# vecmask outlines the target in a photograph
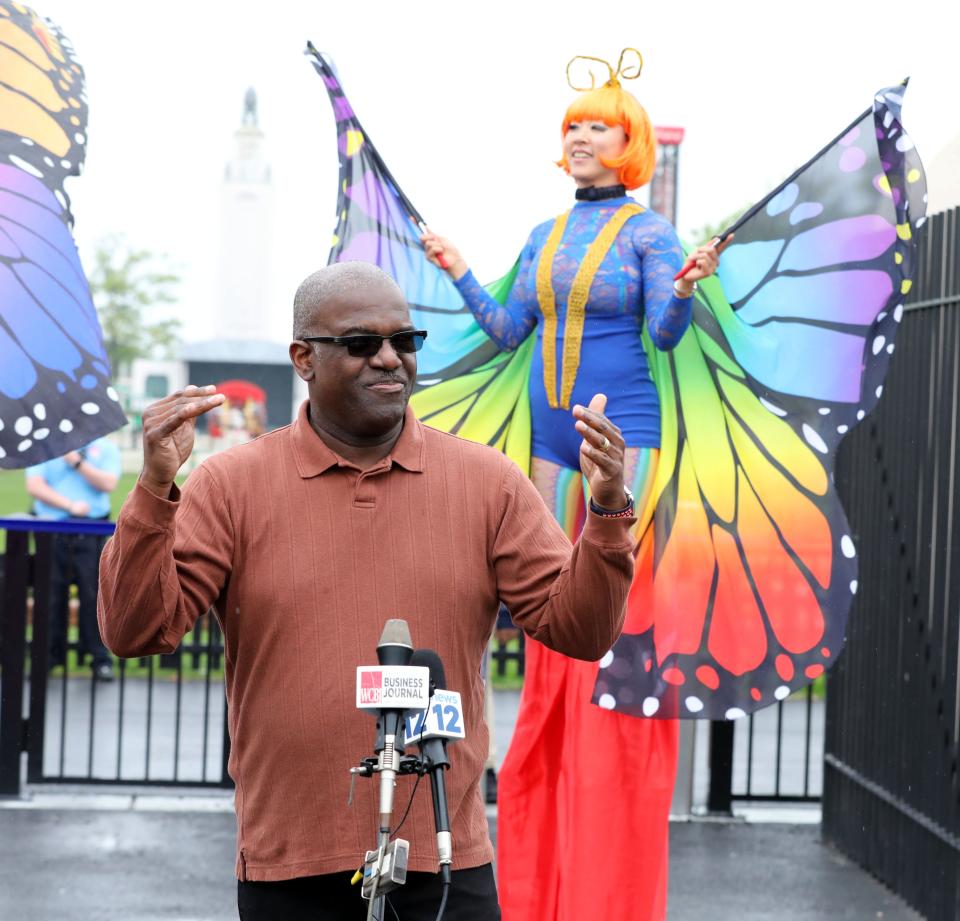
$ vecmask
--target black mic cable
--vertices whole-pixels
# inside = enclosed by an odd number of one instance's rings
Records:
[[[446,749],[446,739],[434,737],[420,742],[421,755],[430,778],[436,831],[439,868],[442,880],[443,892],[437,921],[441,921],[446,906],[451,879],[452,861],[452,841],[444,772],[450,765]],[[443,665],[438,653],[429,649],[416,649],[408,664],[428,667],[430,671],[430,686],[431,702],[435,691],[445,689],[446,683]]]

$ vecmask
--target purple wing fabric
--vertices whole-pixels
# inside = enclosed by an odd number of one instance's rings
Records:
[[[306,49],[311,62],[323,81],[336,117],[340,165],[337,225],[329,261],[368,261],[380,267],[397,281],[409,304],[414,325],[428,329],[430,334],[418,356],[418,389],[463,373],[498,355],[497,348],[480,329],[448,275],[428,262],[419,241],[421,217],[394,179],[355,114],[329,59],[310,46]]]
[[[83,74],[64,35],[55,27],[21,5],[0,0],[0,467],[21,468],[63,454],[123,425],[126,421],[110,379],[109,364],[95,310],[71,231],[72,220],[63,184],[66,176],[79,174],[84,155],[87,109],[83,93]]]

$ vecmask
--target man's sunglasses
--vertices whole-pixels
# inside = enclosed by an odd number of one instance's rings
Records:
[[[323,336],[301,336],[302,341],[328,343],[346,348],[350,357],[372,357],[379,353],[385,340],[389,341],[394,351],[399,354],[416,352],[421,349],[427,334],[427,330],[403,330],[388,336],[382,336],[371,334],[361,334],[335,337]]]

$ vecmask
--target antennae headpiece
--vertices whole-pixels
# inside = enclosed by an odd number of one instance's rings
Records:
[[[592,65],[587,63],[587,72],[590,78],[590,86],[585,86],[576,85],[571,76],[571,68],[579,61],[600,63],[607,69],[608,78],[602,85],[610,87],[620,87],[620,80],[631,80],[639,78],[643,65],[643,59],[641,54],[636,48],[625,48],[621,52],[616,69],[607,61],[597,57],[581,55],[576,56],[569,61],[566,70],[568,83],[572,89],[582,92],[588,92],[597,88],[597,79]]]

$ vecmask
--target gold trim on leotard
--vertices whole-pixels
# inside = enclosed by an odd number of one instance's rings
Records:
[[[551,408],[557,408],[555,347],[557,327],[557,318],[555,296],[551,280],[552,267],[554,258],[571,212],[567,211],[556,219],[541,254],[536,275],[536,288],[539,305],[544,318],[543,347],[543,375],[545,389]]]
[[[536,284],[538,300],[544,319],[543,347],[544,385],[550,407],[568,409],[579,366],[586,309],[589,292],[596,273],[619,232],[629,218],[644,211],[643,207],[635,203],[629,203],[621,206],[610,218],[590,245],[575,275],[568,300],[563,347],[560,400],[556,397],[556,341],[557,319],[555,292],[552,283],[553,262],[569,217],[570,211],[557,218],[541,253],[536,275]]]

